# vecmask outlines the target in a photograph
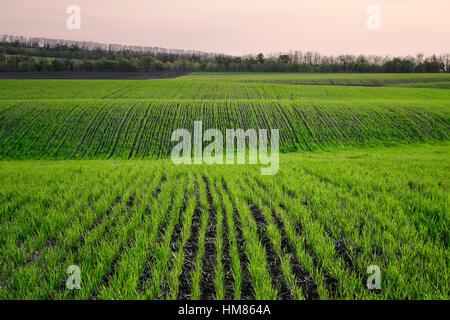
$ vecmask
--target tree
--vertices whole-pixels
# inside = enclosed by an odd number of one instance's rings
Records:
[[[147,72],[154,71],[154,68],[155,60],[153,57],[149,56],[145,56],[140,59],[140,61],[139,66],[141,70]]]
[[[450,54],[444,54],[440,56],[440,60],[442,61],[444,67],[444,71],[446,72],[450,72]]]
[[[263,64],[264,64],[265,60],[265,58],[263,54],[261,53],[260,52],[257,56],[257,59],[258,63]]]
[[[52,59],[51,65],[52,71],[56,71],[61,72],[59,71],[64,71],[66,70],[64,62],[59,59],[54,59],[53,61]]]
[[[288,64],[291,63],[291,59],[290,59],[289,55],[283,54],[281,55],[280,55],[278,59],[278,63],[284,64]]]
[[[218,65],[217,63],[212,62],[208,62],[206,65],[206,70],[209,71],[217,71]]]

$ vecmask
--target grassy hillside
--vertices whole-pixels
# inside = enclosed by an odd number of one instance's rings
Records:
[[[229,76],[232,78],[224,81],[211,81],[181,80],[184,78],[147,81],[137,80],[6,80],[0,80],[0,100],[72,99],[177,99],[200,100],[215,100],[219,99],[234,100],[238,99],[247,100],[291,100],[306,99],[342,101],[370,99],[370,101],[383,100],[400,100],[413,102],[419,100],[435,100],[448,102],[450,98],[450,90],[436,90],[428,88],[369,87],[353,86],[318,86],[314,85],[296,86],[283,84],[265,83],[248,83],[230,80],[235,76]]]
[[[0,80],[0,299],[377,299],[449,299],[449,216],[448,212],[450,177],[450,92],[446,75],[402,75],[195,74],[178,79],[142,81]],[[281,154],[278,174],[271,176],[260,176],[261,165],[206,165],[176,166],[167,158],[173,146],[169,139],[173,130],[179,128],[192,129],[195,120],[202,120],[204,128],[280,129]],[[81,290],[70,291],[66,286],[68,266],[80,267]],[[381,290],[367,289],[368,266],[377,265],[381,272]],[[294,85],[289,81],[321,83],[328,85]],[[403,86],[434,86],[438,82],[443,88],[409,88]],[[353,86],[371,83],[377,87]]]
[[[400,85],[416,87],[418,85],[429,84],[431,88],[433,84],[438,82],[450,83],[450,74],[446,73],[436,74],[408,74],[374,73],[370,74],[352,73],[259,73],[255,72],[251,73],[204,73],[196,72],[182,78],[188,80],[203,81],[207,80],[212,81],[232,81],[247,82],[270,83],[305,85],[332,85],[355,86],[393,86]]]
[[[267,101],[261,100],[235,101],[139,100],[125,101],[105,100],[71,102],[47,100],[9,103],[0,103],[0,157],[5,158],[35,159],[50,158],[64,159],[155,158],[167,157],[175,144],[170,141],[172,132],[179,128],[185,128],[193,132],[193,121],[203,120],[204,129],[217,128],[225,132],[229,128],[280,129],[280,151],[310,150],[397,144],[401,143],[443,141],[448,139],[450,132],[450,118],[446,106],[437,104],[373,103],[320,103],[296,101]]]
[[[43,158],[71,159],[144,158],[159,158],[168,156],[173,145],[170,141],[171,132],[179,127],[193,131],[193,121],[202,119],[205,129],[218,128],[224,132],[229,128],[280,129],[281,151],[326,149],[419,142],[446,141],[450,133],[450,90],[399,88],[381,88],[326,86],[296,86],[275,84],[180,80],[129,81],[11,80],[0,81],[0,157],[12,159]]]

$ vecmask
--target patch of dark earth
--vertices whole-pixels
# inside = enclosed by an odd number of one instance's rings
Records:
[[[137,286],[136,291],[139,293],[143,292],[143,291],[146,286],[150,286],[152,283],[152,276],[151,269],[152,271],[152,266],[156,263],[155,258],[152,254],[147,260],[146,264],[143,271],[140,276]]]
[[[325,232],[325,236],[329,237],[334,241],[335,251],[337,255],[341,258],[348,269],[355,273],[360,277],[362,277],[364,273],[359,271],[356,260],[351,256],[353,252],[356,258],[362,254],[362,249],[358,247],[353,248],[353,250],[350,249],[351,245],[349,240],[343,237],[337,238],[335,237],[330,228],[326,225],[324,225]],[[341,235],[344,232],[341,227]]]
[[[376,294],[381,296],[382,292],[382,289],[369,289],[367,281],[368,281],[370,275],[364,274],[361,279],[363,288]]]
[[[304,238],[304,247],[306,251],[313,259],[313,263],[315,268],[322,269],[326,287],[328,290],[332,299],[337,297],[338,289],[339,284],[337,279],[330,275],[328,271],[323,270],[322,265],[313,249],[308,245],[306,238]],[[300,221],[299,221],[295,223],[294,222],[294,226],[297,236],[301,236],[303,227]],[[285,209],[280,206],[280,208]],[[306,205],[309,205],[310,201],[309,203]]]
[[[223,200],[221,192],[216,192],[219,196],[220,201],[222,208],[222,212],[224,213],[223,222],[223,231],[222,235],[223,239],[223,251],[222,255],[223,275],[223,283],[225,292],[224,299],[227,300],[232,300],[233,298],[232,292],[234,288],[233,283],[233,278],[231,270],[231,259],[230,240],[228,236],[229,232],[229,228],[228,226],[225,208],[223,204]]]
[[[286,284],[283,278],[281,267],[281,262],[279,257],[277,253],[274,249],[271,242],[266,233],[267,227],[267,223],[265,218],[262,212],[258,206],[249,202],[249,207],[253,217],[256,223],[258,231],[258,235],[261,242],[265,249],[267,258],[267,262],[272,280],[273,287],[278,289],[278,300],[293,300],[294,298],[291,291]]]
[[[314,251],[308,244],[306,238],[304,238],[304,246],[306,253],[312,257],[313,261],[314,267],[320,270],[322,270],[326,286],[330,294],[331,298],[337,297],[338,282],[336,278],[332,277],[326,270],[323,270],[322,265],[319,260],[316,253]],[[303,227],[300,220],[293,224],[296,232],[296,236],[301,238]],[[314,282],[313,288],[311,294],[312,295],[311,299],[319,298],[317,290],[317,286]]]
[[[176,224],[173,229],[171,238],[169,246],[169,250],[171,251],[171,256],[173,256],[177,253],[182,240],[182,227],[184,222],[183,218],[185,215],[189,198],[188,190],[189,180],[184,189],[184,194],[183,203],[180,211],[180,215]],[[170,295],[170,289],[167,281],[163,281],[160,287],[161,293],[161,300],[166,300]],[[150,265],[148,263],[146,267],[147,275],[149,275],[149,269]],[[174,267],[172,265],[170,268]],[[148,279],[151,281],[151,278]],[[144,272],[145,274],[145,269]]]
[[[190,73],[167,72],[160,72],[150,73],[146,72],[142,73],[136,72],[0,72],[0,79],[17,79],[21,80],[30,79],[49,79],[72,80],[141,80],[164,79],[171,79],[181,77],[189,74]]]
[[[275,223],[281,233],[281,245],[283,252],[287,253],[290,257],[291,264],[291,268],[294,274],[297,286],[301,288],[303,294],[307,300],[315,300],[319,299],[319,296],[316,283],[315,282],[309,273],[301,268],[295,252],[288,238],[284,228],[283,224],[277,216],[274,210],[272,210],[272,216]],[[297,222],[294,227],[298,235],[298,230],[302,230],[301,222]]]
[[[180,211],[180,218],[178,222],[174,227],[173,231],[173,235],[171,239],[170,246],[172,253],[174,253],[178,252],[179,246],[181,242],[181,238],[180,238],[182,230],[183,223],[183,219],[182,218],[186,212],[187,206],[189,200],[188,187],[189,182],[187,182],[187,183],[184,190],[184,195],[182,207]]]
[[[162,243],[167,231],[167,229],[170,225],[170,217],[173,212],[174,204],[175,196],[171,197],[170,202],[167,209],[167,215],[162,222],[158,229],[159,230],[157,238],[157,243]],[[178,185],[179,184],[175,184],[174,189],[175,191]]]
[[[195,266],[195,261],[197,254],[198,248],[198,244],[196,240],[198,237],[198,233],[201,223],[200,196],[199,190],[199,186],[197,181],[195,181],[195,185],[194,192],[196,199],[197,205],[192,219],[190,236],[185,246],[184,251],[184,259],[181,273],[179,277],[179,293],[178,300],[186,300],[190,299],[192,287],[191,282],[191,272]]]
[[[159,183],[156,187],[152,192],[152,194],[151,194],[153,198],[156,198],[159,194],[161,191],[161,189],[163,185],[167,180],[166,176],[164,175],[163,175]]]
[[[263,200],[263,203],[271,209],[272,213],[272,217],[281,234],[281,245],[283,252],[289,254],[291,258],[291,268],[294,274],[296,281],[298,287],[302,288],[302,292],[307,300],[315,300],[319,299],[319,296],[316,283],[315,282],[309,273],[301,268],[295,252],[288,238],[284,228],[283,224],[277,216],[272,205]],[[302,232],[302,226],[301,221],[296,221],[293,225],[296,235],[300,235]],[[279,208],[284,211],[286,211],[285,205],[279,202]],[[292,300],[293,298],[292,294],[291,296]],[[247,182],[248,186],[251,187]]]
[[[342,238],[338,239],[334,239],[335,250],[337,255],[343,260],[346,266],[354,271],[357,271],[356,266],[353,262],[353,261],[351,257],[350,250],[348,249],[347,242],[345,238]]]
[[[316,269],[321,270],[325,281],[325,286],[327,287],[328,291],[330,294],[330,299],[333,299],[337,297],[338,287],[338,280],[331,276],[328,271],[323,269],[323,266],[318,257],[316,253],[307,243],[307,241],[305,237],[304,240],[304,247],[307,254],[311,256],[313,260],[313,264]]]
[[[216,234],[217,214],[216,209],[214,205],[209,182],[207,178],[203,176],[203,180],[206,188],[206,194],[208,203],[209,211],[209,216],[208,225],[205,237],[205,250],[203,258],[203,262],[202,277],[200,283],[201,300],[214,300],[215,296],[214,276],[215,276],[214,262],[216,261],[216,247],[215,243],[216,239]]]
[[[23,266],[27,266],[27,265],[36,261],[40,258],[40,254],[42,250],[52,248],[50,247],[54,247],[57,245],[57,241],[54,239],[50,239],[52,240],[47,240],[41,248],[35,251],[31,255],[26,256],[24,262],[23,261]],[[22,247],[23,246],[18,247],[20,250]]]
[[[159,229],[157,240],[158,245],[162,247],[164,244],[164,239],[168,233],[168,227],[170,229],[170,216],[177,213],[174,212],[174,206],[175,196],[173,196],[170,201],[167,211],[168,212],[167,216],[163,222],[162,226]],[[161,299],[163,295],[168,295],[170,291],[168,284],[164,280],[165,277],[163,276],[159,287],[160,291],[160,295],[154,299]],[[178,225],[181,220],[181,215],[179,211],[176,223]],[[178,183],[176,183],[173,190],[177,190]],[[172,241],[174,233],[172,229],[172,233],[170,235]],[[184,189],[186,191],[186,185]]]
[[[282,190],[285,195],[286,195],[293,200],[296,200],[297,198],[297,197],[294,192],[288,189],[284,186],[283,186]]]

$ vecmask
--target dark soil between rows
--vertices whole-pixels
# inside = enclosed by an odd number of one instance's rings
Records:
[[[192,288],[191,284],[192,276],[191,276],[195,266],[195,260],[197,255],[198,247],[198,242],[197,242],[199,230],[201,226],[201,218],[200,199],[199,186],[197,180],[195,180],[195,187],[194,192],[196,199],[197,205],[192,219],[191,228],[191,234],[188,240],[184,249],[184,259],[181,273],[179,277],[179,291],[178,300],[188,300],[192,293]]]
[[[140,80],[163,79],[171,79],[189,74],[187,73],[164,72],[154,73],[124,72],[5,72],[0,72],[0,79],[16,79],[20,80],[33,79],[49,79],[72,80]]]
[[[224,295],[225,300],[233,300],[233,294],[234,282],[232,273],[231,268],[231,256],[230,239],[228,235],[230,231],[228,226],[226,214],[226,210],[223,204],[223,200],[221,192],[217,192],[220,200],[222,211],[224,215],[223,220],[223,231],[222,235],[223,239],[223,251],[222,255],[223,277],[223,282],[225,293],[225,297]],[[216,186],[215,186],[217,191],[217,184]]]
[[[319,296],[316,283],[311,276],[306,270],[302,269],[299,261],[296,255],[296,253],[290,242],[285,230],[282,222],[277,216],[274,210],[272,208],[272,217],[276,225],[280,231],[282,241],[281,245],[283,252],[289,254],[291,262],[291,267],[294,274],[297,286],[301,288],[303,294],[307,300],[315,300],[319,299]],[[302,226],[300,220],[294,225],[294,229],[297,235],[301,234]]]
[[[214,282],[215,272],[214,268],[216,260],[216,236],[217,214],[216,209],[214,205],[209,182],[207,178],[203,176],[203,180],[206,187],[206,192],[209,209],[209,218],[207,230],[205,237],[205,252],[203,257],[203,261],[202,278],[200,283],[201,299],[204,300],[213,300],[215,297],[215,287]]]
[[[249,203],[249,207],[258,229],[258,235],[262,244],[265,248],[269,270],[272,279],[272,283],[273,287],[278,289],[278,299],[283,300],[293,300],[293,296],[282,276],[281,263],[280,259],[277,253],[273,247],[271,242],[267,235],[266,231],[267,227],[267,222],[261,209],[255,204]]]

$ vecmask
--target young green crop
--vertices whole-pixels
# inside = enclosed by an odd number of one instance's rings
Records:
[[[169,156],[175,143],[170,141],[172,132],[181,127],[193,132],[194,121],[203,120],[204,130],[215,128],[224,132],[228,129],[240,128],[247,129],[280,129],[280,151],[312,150],[321,149],[333,150],[338,148],[384,146],[420,142],[437,142],[447,140],[450,133],[448,103],[439,101],[406,103],[393,101],[382,102],[354,101],[349,100],[345,103],[331,102],[281,101],[218,101],[200,102],[199,101],[139,101],[131,102],[103,101],[100,105],[93,102],[74,103],[49,101],[45,103],[29,102],[18,102],[14,107],[0,115],[0,158],[9,159],[98,159],[161,158]]]
[[[449,219],[446,208],[449,184],[448,145],[386,148],[379,149],[282,155],[279,174],[274,177],[262,177],[254,166],[182,166],[174,166],[168,161],[123,161],[3,162],[0,171],[5,183],[0,198],[2,207],[22,200],[13,218],[2,228],[1,247],[3,260],[0,279],[0,295],[3,299],[42,298],[68,299],[73,298],[121,299],[160,298],[178,299],[181,285],[184,293],[195,299],[201,297],[205,286],[203,268],[210,262],[214,271],[212,287],[216,298],[241,298],[274,299],[284,292],[285,285],[295,299],[401,299],[448,298],[447,248]],[[24,198],[24,182],[52,178],[57,188],[50,184],[43,186],[43,195],[70,187],[73,191],[41,206],[42,196],[37,195]],[[222,213],[228,227],[222,230],[217,223],[215,235],[216,250],[211,253],[204,250],[208,223],[211,212]],[[81,267],[82,290],[73,292],[65,288],[66,270],[72,263]],[[370,291],[365,284],[368,265],[378,265],[382,272],[382,289],[379,293]],[[277,269],[284,284],[273,285],[273,266],[269,262],[279,260]],[[103,182],[85,197],[77,198],[87,185],[97,183],[100,178]],[[21,218],[24,206],[33,207],[30,219]],[[38,227],[39,233],[26,232],[33,229],[38,217],[47,217]],[[188,250],[195,248],[196,255],[190,255],[185,247],[189,238],[193,237]],[[231,286],[225,286],[226,275],[223,270],[231,272]],[[68,208],[60,218],[55,214],[61,206]],[[67,176],[77,181],[85,180],[86,184],[72,184]],[[3,211],[1,218],[6,222],[11,212]],[[192,233],[193,218],[196,214],[197,231]],[[182,270],[187,270],[187,277],[182,277]],[[207,253],[212,261],[203,259]],[[207,202],[208,192],[212,198]]]
[[[28,81],[0,80],[0,299],[420,299],[448,299],[450,276],[448,269],[450,156],[448,141],[450,132],[448,75],[364,74],[217,74],[194,74],[174,80],[136,81]],[[193,133],[193,122],[201,119],[204,129],[280,129],[280,170],[275,176],[260,176],[260,165],[174,165],[168,157],[174,144],[170,141],[173,130],[184,127]],[[66,287],[68,267],[75,265],[81,270],[81,289],[73,291]],[[371,264],[381,269],[381,290],[369,290],[366,283]]]

